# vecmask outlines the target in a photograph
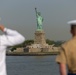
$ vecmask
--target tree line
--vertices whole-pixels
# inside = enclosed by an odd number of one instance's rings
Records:
[[[59,46],[65,42],[66,41],[55,41],[47,39],[46,38],[46,43],[50,45],[54,44],[54,46],[58,47]],[[26,47],[28,45],[34,44],[34,40],[26,40],[25,42],[19,45],[13,46],[16,47]]]

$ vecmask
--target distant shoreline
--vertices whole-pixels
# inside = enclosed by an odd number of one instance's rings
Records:
[[[45,52],[47,53],[43,52],[38,52],[40,53],[36,52],[27,53],[21,52],[23,53],[19,52],[12,52],[10,53],[6,53],[7,56],[48,56],[52,55],[56,55],[60,52]]]

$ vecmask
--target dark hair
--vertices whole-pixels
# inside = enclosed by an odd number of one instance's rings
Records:
[[[71,25],[71,30],[72,30],[76,29],[76,25],[71,24],[73,25]]]

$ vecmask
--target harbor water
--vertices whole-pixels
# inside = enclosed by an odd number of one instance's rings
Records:
[[[6,59],[7,63],[6,62],[7,66],[7,75],[59,75],[59,70],[58,65],[55,61],[56,56],[7,56],[7,61]]]

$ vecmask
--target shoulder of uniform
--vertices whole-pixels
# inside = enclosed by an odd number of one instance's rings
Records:
[[[67,41],[60,46],[64,48],[67,47],[71,44],[72,44],[73,39],[71,39]]]

